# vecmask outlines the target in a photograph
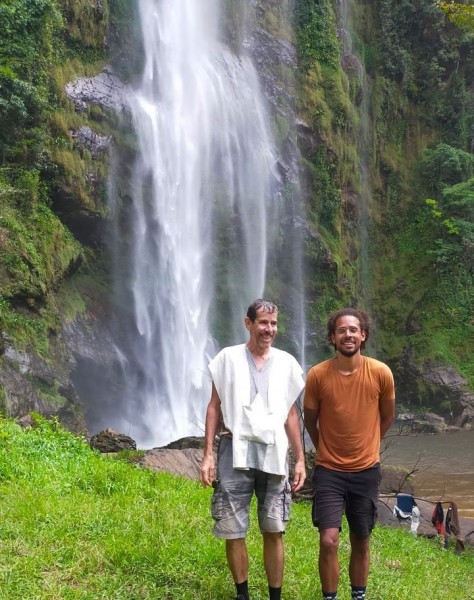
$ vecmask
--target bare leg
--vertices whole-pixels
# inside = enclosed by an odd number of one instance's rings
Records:
[[[336,527],[320,531],[319,571],[322,589],[324,592],[333,592],[337,591],[339,579],[339,564],[338,559],[339,531]]]
[[[226,539],[226,555],[229,568],[235,583],[242,583],[248,579],[248,555],[246,545],[245,538],[240,538],[236,539]]]
[[[370,545],[369,547],[370,538],[361,538],[356,536],[350,532],[351,553],[349,567],[349,573],[351,584],[355,586],[365,587],[367,584],[369,570],[370,556]]]
[[[263,546],[264,564],[268,582],[270,587],[278,588],[282,587],[284,564],[284,550],[282,532],[274,533],[265,532],[267,533],[263,533]]]

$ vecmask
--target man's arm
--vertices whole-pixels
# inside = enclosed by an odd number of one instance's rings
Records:
[[[313,444],[317,452],[318,448],[319,436],[319,431],[318,424],[320,411],[319,406],[317,379],[314,367],[309,372],[306,381],[304,400],[304,425]]]
[[[289,412],[285,426],[286,433],[293,453],[296,461],[294,469],[293,480],[291,486],[292,491],[295,492],[302,488],[306,478],[305,459],[302,442],[302,438],[300,428],[298,414],[295,403],[294,403]]]
[[[211,398],[207,408],[205,426],[205,434],[204,453],[200,470],[200,480],[203,486],[207,486],[211,485],[215,478],[215,461],[213,451],[215,437],[217,433],[221,415],[221,401],[213,382],[212,387]]]
[[[319,435],[318,423],[319,417],[319,410],[310,408],[306,406],[304,408],[304,424],[309,436],[312,441],[316,451],[318,447]]]
[[[380,427],[380,438],[383,438],[390,428],[394,420],[395,414],[395,387],[393,375],[391,371],[387,365],[385,365],[385,370],[380,373],[381,380],[380,387],[379,405]]]
[[[380,422],[380,434],[381,440],[389,430],[394,420],[395,414],[395,398],[379,402]]]

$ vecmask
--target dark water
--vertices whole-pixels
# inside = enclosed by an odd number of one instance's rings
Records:
[[[382,462],[387,465],[405,467],[411,470],[416,464],[415,483],[415,496],[435,501],[440,500],[447,501],[451,500],[457,503],[459,516],[474,519],[474,431],[463,431],[456,433],[432,435],[407,435],[399,436],[395,435],[398,430],[393,430],[383,442]]]

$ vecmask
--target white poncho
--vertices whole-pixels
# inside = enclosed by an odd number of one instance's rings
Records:
[[[220,400],[225,425],[233,434],[233,466],[237,469],[249,468],[246,462],[249,441],[242,438],[244,406],[250,405],[250,374],[245,344],[224,348],[208,365]],[[295,358],[288,353],[271,347],[272,364],[269,376],[268,399],[268,410],[275,425],[275,443],[268,446],[262,471],[284,476],[287,470],[287,460],[288,440],[284,426],[290,409],[301,393],[304,387],[303,372]]]

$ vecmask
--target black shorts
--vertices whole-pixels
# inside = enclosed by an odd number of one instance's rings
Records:
[[[375,525],[377,518],[377,507],[381,475],[380,466],[378,462],[374,467],[358,472],[344,472],[332,470],[319,465],[315,466],[311,478],[314,493],[312,513],[313,524],[321,530],[332,528],[341,529],[342,515],[345,511],[350,531],[358,537],[365,538],[369,536]]]

